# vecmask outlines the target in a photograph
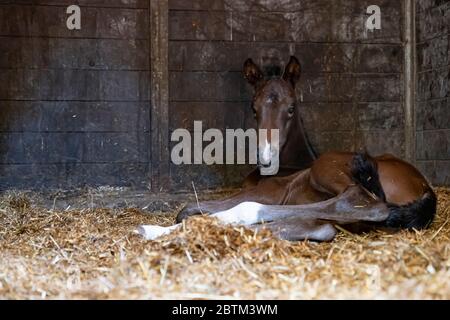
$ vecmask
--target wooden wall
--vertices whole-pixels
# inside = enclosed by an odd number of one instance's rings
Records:
[[[249,168],[245,166],[175,166],[170,163],[170,134],[177,128],[192,128],[194,120],[202,120],[205,128],[247,128],[255,126],[249,105],[251,89],[242,78],[241,69],[243,63],[249,56],[264,67],[276,64],[282,68],[292,54],[302,62],[303,74],[297,91],[306,128],[313,144],[320,153],[329,150],[358,150],[365,147],[374,154],[389,152],[405,156],[404,114],[404,58],[403,1],[376,0],[177,0],[0,0],[0,188],[64,188],[107,185],[175,191],[192,190],[192,181],[200,189],[238,185]],[[75,3],[82,7],[82,31],[69,31],[65,26],[67,5]],[[366,8],[374,3],[382,9],[382,30],[365,30]],[[156,16],[152,7],[162,11]]]
[[[62,0],[8,1],[0,0],[0,189],[15,188],[70,188],[84,186],[129,186],[145,188],[149,182],[150,100],[149,10],[147,0],[90,0],[76,1]],[[78,31],[71,31],[66,28],[66,7],[77,2],[82,8],[82,28]]]
[[[418,84],[416,109],[417,149],[417,164],[426,175],[437,185],[450,185],[450,1],[424,0],[417,3],[417,68],[418,74],[417,78]]]

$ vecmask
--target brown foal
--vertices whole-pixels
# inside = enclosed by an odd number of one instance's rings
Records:
[[[429,183],[414,166],[391,155],[372,157],[365,153],[341,152],[330,152],[322,155],[317,159],[305,133],[299,113],[295,90],[295,86],[300,77],[301,69],[299,62],[295,57],[291,57],[282,77],[265,81],[260,68],[249,59],[244,63],[244,76],[255,89],[252,106],[257,122],[258,129],[279,129],[279,155],[280,171],[276,176],[264,177],[255,171],[246,179],[240,192],[224,200],[188,204],[177,216],[178,223],[192,215],[204,213],[212,214],[223,222],[246,225],[257,229],[263,226],[272,230],[278,237],[289,240],[307,240],[328,241],[334,238],[336,231],[335,225],[344,225],[352,227],[426,228],[432,221],[436,211],[436,197]],[[149,239],[168,233],[176,227],[164,228],[153,228],[149,226],[142,226],[139,230]],[[264,145],[259,144],[259,148],[271,148],[270,135]],[[264,159],[266,165],[276,159]],[[267,156],[267,152],[263,154],[258,150],[259,157]]]

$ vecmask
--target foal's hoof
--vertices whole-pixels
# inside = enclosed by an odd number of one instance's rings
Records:
[[[178,214],[176,218],[176,222],[179,223],[191,216],[198,215],[202,214],[198,207],[194,207],[192,206],[186,205]]]

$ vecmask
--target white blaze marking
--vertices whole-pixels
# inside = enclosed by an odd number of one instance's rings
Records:
[[[268,165],[269,164],[270,164],[272,156],[271,149],[271,145],[266,139],[264,144],[263,147],[262,154],[261,152],[262,164]]]

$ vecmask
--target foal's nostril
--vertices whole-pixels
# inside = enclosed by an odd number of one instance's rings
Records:
[[[258,168],[269,168],[273,165],[271,164],[273,163],[265,164],[258,162],[257,167]]]

